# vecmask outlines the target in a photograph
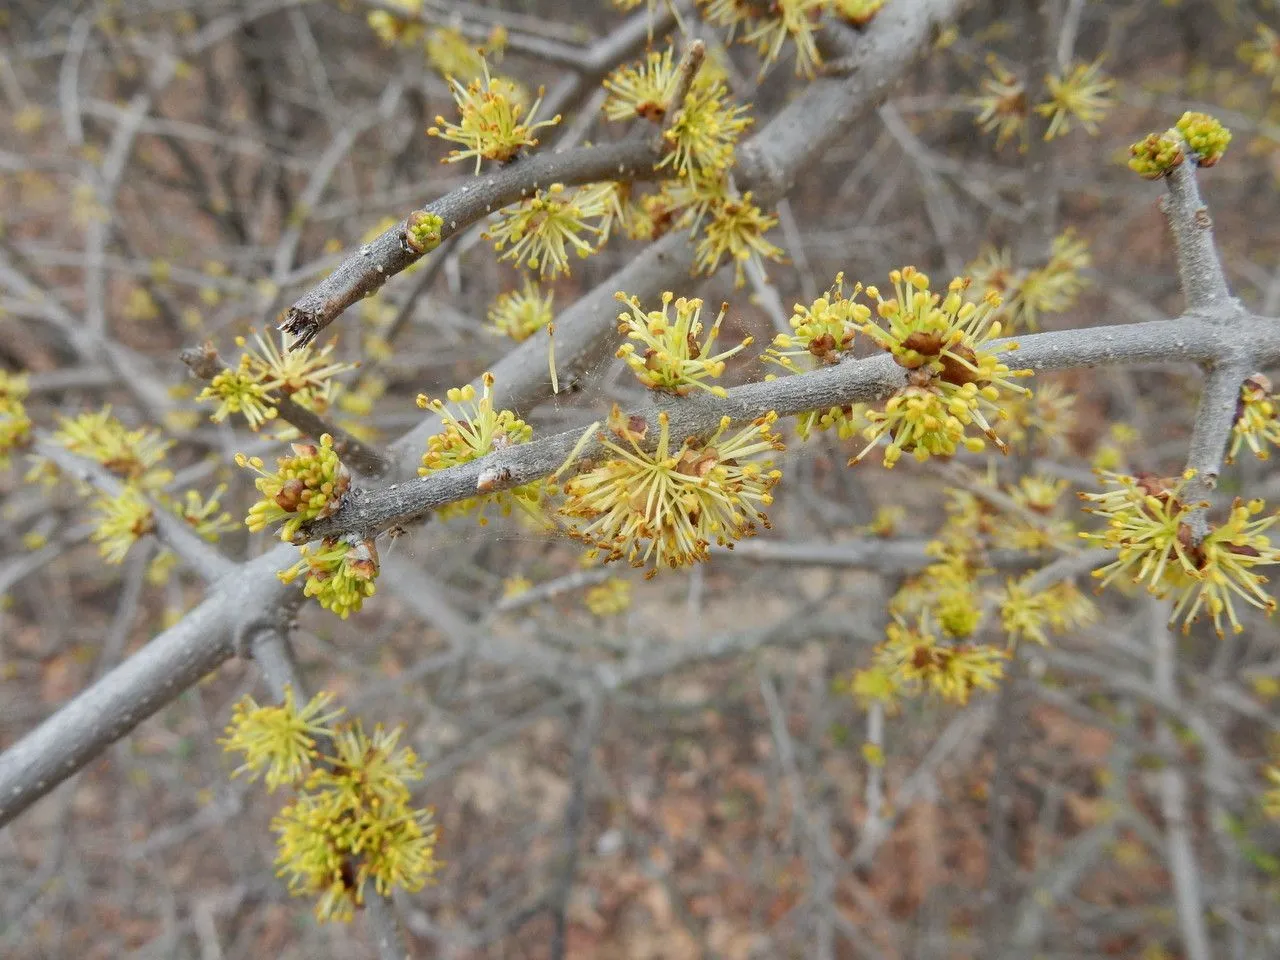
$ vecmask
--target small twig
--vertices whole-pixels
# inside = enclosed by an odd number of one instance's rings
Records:
[[[282,394],[272,400],[281,419],[297,428],[303,434],[317,440],[326,433],[333,438],[334,446],[343,462],[367,477],[375,478],[385,475],[390,468],[390,461],[384,454],[365,444],[340,427],[327,421],[322,417],[300,405],[287,395]],[[205,381],[210,381],[227,367],[210,343],[199,347],[187,348],[180,352],[180,358],[196,376]]]
[[[1174,893],[1183,946],[1187,960],[1212,960],[1200,886],[1200,869],[1195,857],[1188,818],[1186,779],[1176,763],[1166,763],[1160,773],[1159,784],[1161,811],[1165,824],[1167,843],[1166,853],[1173,880]],[[1175,654],[1173,638],[1167,626],[1168,614],[1165,604],[1153,600],[1148,603],[1148,628],[1151,645],[1153,683],[1158,693],[1170,703],[1176,703],[1179,698],[1175,678]],[[1177,752],[1176,736],[1167,721],[1161,720],[1157,732],[1157,743],[1164,751]]]
[[[1197,164],[1189,154],[1185,161],[1174,168],[1165,179],[1169,191],[1161,204],[1175,241],[1181,284],[1189,312],[1198,312],[1215,319],[1220,323],[1230,323],[1244,316],[1243,307],[1231,294],[1214,240],[1211,217],[1199,194],[1196,176]]]
[[[706,51],[705,43],[701,39],[696,39],[687,46],[678,68],[679,72],[677,84],[665,112],[661,126],[653,141],[653,150],[659,154],[665,146],[665,134],[669,131],[684,108],[685,101],[705,57]]]
[[[587,787],[591,771],[591,754],[600,732],[604,700],[604,694],[596,689],[585,698],[577,726],[570,776],[572,789],[566,809],[560,870],[554,889],[549,898],[549,907],[553,920],[553,930],[549,953],[552,960],[564,960],[567,937],[567,911],[580,854],[580,841],[586,813]]]
[[[648,142],[628,142],[580,148],[563,153],[536,153],[471,182],[426,205],[423,212],[441,217],[440,242],[445,240],[481,218],[556,182],[571,186],[603,181],[635,181],[674,175],[670,167],[656,169],[654,152]],[[405,242],[405,221],[401,221],[347,257],[332,273],[287,309],[279,328],[293,337],[291,349],[307,345],[352,304],[380,289],[388,279],[419,260],[427,251],[417,251]]]

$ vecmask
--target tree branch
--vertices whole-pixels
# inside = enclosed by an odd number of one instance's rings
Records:
[[[580,148],[561,154],[545,152],[518,158],[497,172],[482,177],[426,205],[424,211],[442,217],[441,241],[453,235],[486,215],[534,194],[537,190],[558,182],[570,186],[603,181],[638,181],[672,175],[672,168],[656,169],[657,156],[648,142],[628,141],[622,143]],[[353,253],[313,289],[289,307],[278,328],[294,337],[291,348],[307,345],[349,306],[379,289],[387,280],[424,256],[405,243],[405,220]]]
[[[1268,320],[1245,318],[1232,341],[1225,340],[1218,323],[1190,315],[1172,320],[1035,334],[1017,338],[1020,349],[1009,355],[1013,366],[1040,370],[1167,361],[1174,359],[1211,365],[1225,356],[1237,362],[1240,344],[1247,343],[1255,367],[1280,360],[1280,326]],[[476,495],[481,474],[503,478],[485,489],[498,490],[532,482],[557,471],[581,438],[581,431],[570,431],[515,446],[463,465],[376,491],[354,491],[336,515],[302,527],[295,543],[355,531],[367,536],[397,524],[415,521],[440,506]],[[905,384],[905,371],[884,354],[802,374],[747,384],[729,390],[726,397],[664,398],[635,412],[649,424],[649,438],[658,437],[658,412],[668,412],[672,437],[708,435],[726,415],[735,423],[748,422],[771,410],[785,417],[810,410],[881,400]],[[598,456],[601,448],[594,439],[582,451],[584,461]]]

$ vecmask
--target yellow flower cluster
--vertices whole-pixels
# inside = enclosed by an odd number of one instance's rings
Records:
[[[156,489],[168,483],[173,478],[173,473],[162,465],[172,442],[163,439],[160,431],[152,428],[128,429],[111,414],[111,406],[99,410],[80,414],[72,418],[62,417],[52,439],[70,452],[98,463],[117,477],[146,489]]]
[[[427,130],[428,135],[460,144],[464,149],[452,149],[444,161],[458,162],[474,157],[476,175],[480,172],[482,161],[486,159],[501,162],[510,161],[522,148],[534,146],[540,141],[533,135],[540,128],[553,126],[561,121],[558,115],[549,120],[533,121],[542,98],[537,99],[525,115],[522,89],[509,80],[491,77],[486,64],[483,77],[472,80],[465,86],[454,78],[449,78],[449,84],[460,115],[458,122],[447,121],[441,116],[436,116],[436,124]]]
[[[1189,520],[1209,505],[1186,499],[1184,490],[1195,474],[1190,471],[1175,479],[1101,472],[1098,477],[1110,490],[1080,496],[1092,505],[1085,510],[1106,520],[1104,531],[1079,535],[1091,543],[1117,552],[1117,559],[1093,572],[1104,587],[1122,574],[1145,586],[1152,595],[1177,597],[1171,622],[1182,622],[1186,631],[1202,611],[1208,612],[1220,637],[1223,633],[1223,615],[1236,633],[1243,631],[1232,598],[1238,598],[1270,615],[1277,602],[1261,587],[1267,580],[1254,571],[1255,566],[1280,564],[1280,549],[1274,548],[1265,532],[1280,519],[1280,513],[1255,519],[1266,508],[1262,500],[1235,501],[1225,522],[1210,524],[1208,532],[1198,541]]]
[[[1274,393],[1270,379],[1261,373],[1255,373],[1242,384],[1227,460],[1233,463],[1241,446],[1247,444],[1258,459],[1265,460],[1270,456],[1269,446],[1280,446],[1280,418],[1276,415],[1280,409],[1280,398]]]
[[[630,582],[620,578],[613,577],[587,590],[585,597],[585,604],[592,614],[601,618],[618,615],[628,609],[631,605],[632,586]]]
[[[233,413],[240,413],[254,432],[278,417],[277,405],[281,396],[290,397],[295,403],[320,414],[330,405],[334,376],[354,369],[355,365],[331,359],[337,342],[332,340],[317,350],[311,345],[294,349],[286,349],[272,338],[255,333],[252,347],[244,337],[236,337],[236,343],[243,351],[234,368],[227,368],[217,374],[197,397],[197,401],[214,401],[218,405],[209,418],[214,422],[221,422]]]
[[[264,708],[246,696],[236,707],[221,744],[227,752],[241,753],[245,761],[235,772],[255,778],[264,773],[268,790],[286,786],[294,790],[294,799],[273,819],[272,828],[277,837],[277,867],[294,895],[317,897],[315,912],[320,920],[349,920],[363,901],[365,884],[371,881],[378,895],[387,896],[396,888],[411,892],[421,889],[440,868],[435,855],[438,831],[431,821],[431,808],[414,808],[408,784],[423,777],[423,766],[411,749],[399,745],[402,730],[385,731],[380,725],[367,735],[360,722],[335,724],[343,710],[330,708],[333,696],[323,692],[299,709],[289,689],[282,705]]]
[[[722,259],[729,257],[735,268],[735,287],[742,287],[745,281],[744,267],[751,262],[763,273],[763,260],[781,261],[785,258],[782,249],[765,239],[764,234],[778,223],[777,217],[765,214],[752,202],[752,193],[748,191],[739,197],[725,197],[709,205],[709,216],[695,252],[695,271],[710,275],[717,269]]]
[[[320,605],[345,620],[354,612],[359,612],[366,598],[374,595],[379,567],[378,553],[373,539],[325,538],[318,549],[303,545],[300,549],[300,559],[291,567],[276,574],[283,583],[292,583],[299,575],[306,573],[303,596],[315,598]]]
[[[90,536],[92,541],[99,545],[99,552],[108,564],[118,564],[122,562],[128,551],[136,541],[155,529],[155,519],[152,505],[137,487],[129,484],[116,496],[101,495],[92,502],[91,507],[96,515],[95,527]]]
[[[1050,120],[1043,139],[1051,140],[1070,131],[1073,120],[1079,121],[1089,134],[1097,134],[1097,124],[1113,105],[1112,96],[1116,81],[1101,74],[1101,60],[1090,63],[1076,63],[1062,75],[1050,75],[1045,78],[1050,100],[1036,106],[1036,112]]]
[[[1211,167],[1220,160],[1232,138],[1230,131],[1211,115],[1189,111],[1184,113],[1174,127],[1160,133],[1151,133],[1131,146],[1130,169],[1147,179],[1161,179],[1184,161],[1186,151],[1190,152],[1199,167]]]
[[[500,294],[489,309],[487,317],[489,329],[501,335],[506,336],[517,342],[522,342],[551,323],[554,319],[553,306],[554,292],[548,291],[544,297],[536,283],[526,277],[521,288]]]
[[[970,98],[971,105],[978,111],[976,123],[984,133],[996,133],[996,145],[998,149],[1017,136],[1025,142],[1025,134],[1030,108],[1024,84],[1020,78],[1002,64],[993,54],[986,59],[990,75],[980,81],[978,94]]]
[[[24,402],[29,390],[27,378],[24,374],[11,374],[0,369],[0,468],[7,468],[10,462],[9,457],[11,452],[24,447],[29,443],[32,423],[26,412]]]
[[[528,441],[532,436],[532,428],[509,410],[495,410],[492,397],[493,375],[487,372],[482,379],[483,391],[479,398],[471,385],[449,389],[446,394],[448,403],[457,409],[456,413],[443,401],[420,395],[417,399],[418,407],[436,412],[444,422],[444,431],[431,437],[418,470],[419,476],[425,476],[478,459],[495,451]],[[525,516],[539,523],[545,522],[542,505],[545,488],[543,481],[535,481],[512,489],[496,491],[449,504],[438,511],[440,516],[448,518],[478,512],[480,524],[486,524],[485,507],[496,504],[504,515],[509,515],[514,507],[520,509]]]
[[[500,258],[539,272],[539,276],[553,278],[569,272],[568,251],[572,247],[580,258],[587,258],[598,248],[607,225],[616,214],[608,198],[599,191],[586,186],[568,194],[563,184],[555,183],[500,215],[495,223],[482,236],[494,242],[494,250],[503,254]]]
[[[929,694],[950,703],[966,704],[973,691],[994,691],[1003,675],[1008,650],[987,644],[940,642],[926,616],[913,627],[898,619],[886,626],[886,639],[875,649],[871,668],[855,672],[852,690],[864,700],[891,702],[899,695],[914,696]]]
[[[802,367],[796,363],[796,358],[826,364],[835,364],[852,348],[855,335],[860,328],[870,320],[871,312],[869,307],[843,294],[844,275],[840,272],[828,292],[808,305],[795,304],[789,323],[793,333],[776,335],[763,359],[783,367],[791,372],[802,372],[812,365],[808,362]]]
[[[261,458],[237,454],[236,463],[243,468],[250,468],[260,474],[254,484],[263,497],[251,507],[245,523],[255,533],[283,520],[279,538],[288,542],[304,523],[330,516],[337,511],[350,485],[350,475],[334,450],[332,436],[324,434],[319,445],[304,443],[291,445],[292,455],[278,458],[276,471],[269,473],[264,470]]]
[[[884,465],[891,468],[905,451],[922,461],[936,455],[952,456],[961,445],[974,452],[985,448],[982,438],[967,435],[968,425],[976,425],[1001,450],[1004,446],[985,416],[988,411],[1000,419],[1008,417],[999,404],[1003,396],[1027,391],[1013,380],[1030,375],[1030,371],[1014,371],[998,359],[1000,354],[1017,348],[1015,343],[989,344],[1001,334],[1001,324],[992,318],[1001,301],[998,295],[988,291],[978,303],[964,297],[970,281],[961,277],[952,280],[945,298],[930,291],[928,277],[910,266],[890,273],[895,295],[885,299],[875,286],[865,292],[876,301],[876,312],[884,326],[867,320],[859,328],[909,372],[907,385],[888,400],[883,411],[871,410],[867,415],[871,424],[863,433],[869,444],[849,462],[858,463],[886,435],[890,441],[884,453]]]
[[[1038,268],[1014,268],[1011,251],[1007,248],[988,248],[966,269],[980,291],[997,293],[1003,302],[998,316],[1010,332],[1022,330],[1039,330],[1041,315],[1066,312],[1089,283],[1084,274],[1092,262],[1087,242],[1068,229],[1054,239],[1048,260]]]
[[[626,443],[626,447],[602,434],[599,438],[609,457],[594,468],[571,478],[564,485],[565,500],[559,512],[568,521],[569,534],[605,555],[606,562],[625,559],[638,568],[652,564],[645,577],[653,577],[661,567],[675,568],[706,560],[712,542],[728,546],[770,524],[761,509],[772,502],[772,490],[782,475],[769,461],[754,459],[763,453],[783,449],[781,441],[771,430],[777,415],[767,415],[731,435],[729,418],[724,418],[716,432],[705,439],[687,438],[673,450],[667,413],[659,414],[659,438],[652,453],[641,446],[648,429],[643,420],[627,420],[615,409],[608,426],[615,437]]]
[[[705,382],[723,375],[726,361],[752,343],[752,338],[747,337],[735,347],[717,354],[711,352],[727,311],[724,303],[704,339],[700,315],[703,303],[700,299],[673,298],[671,291],[662,295],[662,311],[644,311],[639,300],[619,292],[615,297],[630,308],[630,312],[619,314],[619,332],[629,339],[617,351],[617,357],[624,360],[640,381],[650,388],[683,396],[695,388],[705,390],[719,396],[727,395],[725,389]],[[670,307],[675,307],[675,318],[670,317]]]

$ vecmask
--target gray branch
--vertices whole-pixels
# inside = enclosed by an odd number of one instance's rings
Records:
[[[1090,329],[1042,333],[1016,338],[1021,348],[1008,356],[1013,366],[1038,370],[1121,365],[1178,360],[1203,364],[1250,365],[1239,356],[1244,343],[1254,367],[1280,361],[1280,328],[1272,321],[1255,318],[1241,319],[1236,336],[1227,342],[1218,323],[1190,314],[1177,319]],[[802,374],[747,384],[729,390],[726,397],[667,398],[635,412],[649,424],[648,441],[657,441],[659,411],[668,412],[671,437],[704,436],[714,431],[723,416],[742,424],[773,410],[781,416],[881,399],[905,385],[905,371],[884,354]],[[488,489],[504,489],[535,481],[558,471],[581,438],[581,431],[569,431],[516,446],[451,469],[375,491],[354,491],[338,514],[303,527],[295,541],[300,542],[354,531],[368,535],[421,518],[437,507],[476,495],[480,478],[502,477]],[[581,451],[584,461],[598,457],[602,448],[593,438]]]

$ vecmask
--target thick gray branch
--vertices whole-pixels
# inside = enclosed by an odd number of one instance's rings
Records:
[[[269,620],[292,588],[282,585],[274,573],[290,564],[297,551],[284,544],[244,565],[237,573],[217,583],[202,603],[175,625],[59,709],[55,714],[0,755],[0,827],[95,758],[104,748],[120,739],[236,653],[249,632]]]
[[[880,400],[905,384],[905,371],[886,354],[797,375],[743,385],[728,391],[727,397],[666,398],[636,412],[648,422],[650,443],[658,438],[658,413],[665,409],[670,419],[670,433],[674,440],[712,433],[725,415],[736,423],[748,422],[772,410],[785,417],[810,410]],[[336,515],[302,529],[297,542],[356,530],[366,535],[421,518],[434,508],[476,495],[479,476],[500,477],[491,489],[503,489],[537,480],[558,470],[581,437],[579,431],[570,431],[504,450],[468,464],[376,491],[356,491]],[[1219,324],[1191,314],[1178,319],[1110,327],[1036,334],[1017,338],[1020,350],[1007,355],[1012,366],[1040,370],[1178,361],[1213,364],[1226,357],[1238,363],[1236,341],[1226,342]],[[1274,322],[1244,318],[1238,330],[1240,340],[1248,343],[1255,366],[1280,360],[1280,330]],[[599,455],[601,448],[593,439],[581,452],[585,460]]]

